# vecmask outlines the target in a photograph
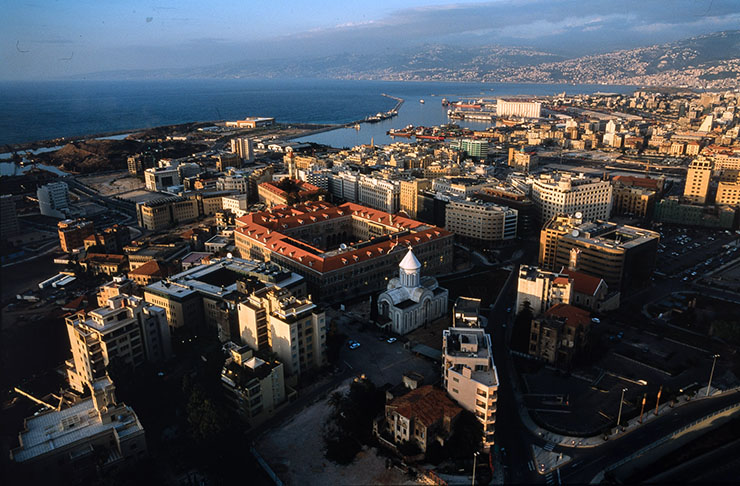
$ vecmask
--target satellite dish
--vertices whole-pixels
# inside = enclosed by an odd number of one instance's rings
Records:
[[[348,248],[346,244],[345,243],[341,243],[343,244],[340,244],[339,248],[341,249],[339,250],[346,250]]]
[[[580,233],[579,234],[579,230],[575,229],[573,229],[572,232],[572,236],[574,237],[578,237]]]
[[[232,253],[228,252],[230,253],[227,253],[226,257],[229,259],[233,258],[233,257]]]
[[[582,212],[579,211],[575,213],[575,218],[580,219],[582,219],[583,216]]]

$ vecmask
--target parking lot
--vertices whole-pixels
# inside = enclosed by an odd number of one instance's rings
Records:
[[[728,230],[694,229],[682,229],[666,226],[659,229],[661,235],[656,264],[656,271],[669,277],[676,276],[685,281],[691,281],[726,264],[733,259],[738,257],[737,250],[738,235]]]
[[[387,336],[368,324],[363,324],[358,320],[353,319],[346,323],[341,320],[336,320],[339,332],[347,336],[347,340],[341,347],[339,364],[350,367],[357,375],[364,374],[378,386],[388,383],[394,385],[400,383],[404,374],[410,372],[415,372],[423,375],[425,384],[435,383],[440,377],[440,365],[431,360],[417,355],[404,347],[405,339],[401,338],[389,344]],[[350,349],[350,340],[360,344],[354,349]]]

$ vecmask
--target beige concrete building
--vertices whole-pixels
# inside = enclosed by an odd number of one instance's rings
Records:
[[[247,163],[252,163],[254,160],[254,152],[253,143],[251,139],[246,137],[238,137],[231,140],[231,149],[232,153],[236,154],[242,160]]]
[[[411,218],[416,218],[418,211],[418,195],[419,191],[431,188],[432,182],[430,179],[414,179],[412,180],[404,180],[400,181],[400,210],[405,212]]]
[[[71,387],[79,392],[84,392],[88,386],[97,379],[105,376],[107,367],[114,360],[125,366],[137,367],[148,361],[156,362],[168,359],[171,355],[171,346],[169,330],[163,309],[143,302],[139,297],[120,295],[109,299],[106,306],[87,313],[81,312],[65,319],[73,358],[66,362],[68,379]]]
[[[613,199],[612,214],[629,214],[645,218],[649,215],[655,201],[656,193],[647,189],[636,187],[630,187],[619,184],[615,184],[613,188]]]
[[[445,218],[445,229],[454,233],[459,241],[474,244],[488,245],[494,242],[512,239],[517,237],[517,224],[518,214],[517,210],[490,202],[475,200],[451,199],[446,207]]]
[[[684,190],[684,197],[688,202],[703,204],[707,201],[707,196],[713,169],[713,165],[711,160],[702,157],[698,157],[691,162],[687,171],[686,182]]]
[[[134,464],[147,455],[147,448],[144,429],[133,409],[116,400],[114,386],[109,377],[105,376],[91,383],[92,397],[81,401],[66,409],[46,411],[25,419],[24,428],[19,435],[20,446],[10,451],[11,459],[21,465],[24,480],[26,484],[49,484],[61,477],[74,482],[94,484],[102,476],[115,477],[121,470]]]
[[[584,220],[608,219],[611,213],[612,205],[612,184],[607,180],[584,176],[583,174],[575,175],[567,173],[544,174],[532,182],[531,197],[538,211],[540,221],[545,222],[559,214],[573,214],[580,212]]]
[[[644,229],[602,221],[586,222],[579,218],[564,216],[557,216],[548,221],[543,228],[540,235],[539,266],[545,270],[558,271],[564,268],[570,268],[604,280],[611,291],[621,291],[626,288],[642,284],[648,281],[655,266],[655,258],[659,241],[659,233]]]
[[[729,205],[736,206],[740,205],[740,182],[719,182],[718,184],[716,200],[716,204],[721,205]]]
[[[285,373],[290,376],[298,376],[307,371],[319,368],[326,364],[326,336],[328,323],[325,312],[308,299],[295,298],[287,289],[278,290],[265,288],[250,295],[238,305],[239,330],[243,344],[258,351],[272,351],[285,365]]]
[[[71,252],[75,249],[84,247],[84,239],[94,233],[94,226],[93,222],[82,219],[65,219],[57,223],[59,240],[62,251],[67,252]]]
[[[499,381],[493,358],[493,351],[490,335],[482,328],[453,327],[443,331],[443,385],[449,396],[463,408],[473,413],[483,426],[483,444],[485,449],[490,449],[495,443],[494,439]]]
[[[168,228],[181,223],[196,221],[199,215],[198,203],[194,198],[176,197],[169,197],[147,202],[140,202],[136,205],[138,225],[149,230],[155,231]]]
[[[573,281],[567,275],[555,272],[545,271],[533,266],[520,265],[517,286],[516,313],[523,309],[525,301],[529,303],[533,316],[538,316],[552,307],[561,303],[570,303],[573,298]]]
[[[246,421],[250,427],[255,427],[272,417],[279,407],[287,402],[288,394],[285,383],[283,363],[277,360],[263,359],[255,355],[254,351],[247,346],[239,346],[232,342],[228,342],[224,347],[228,354],[221,373],[222,386],[226,389],[226,398],[232,409]]]

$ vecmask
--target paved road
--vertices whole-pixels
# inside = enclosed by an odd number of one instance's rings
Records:
[[[506,331],[512,327],[503,328],[502,323],[510,323],[512,316],[506,310],[514,300],[516,280],[511,278],[502,289],[502,299],[490,310],[488,330],[494,342],[494,356],[500,382],[497,415],[496,442],[506,450],[505,466],[507,470],[506,483],[546,483],[546,477],[530,470],[529,462],[532,458],[530,445],[545,446],[547,441],[529,431],[522,422],[510,377],[509,369],[511,362],[507,344]],[[572,456],[574,461],[560,469],[560,480],[563,484],[588,482],[606,467],[618,461],[644,446],[712,412],[728,405],[740,402],[740,393],[736,392],[726,396],[692,402],[677,408],[671,412],[620,438],[610,440],[597,447],[586,449],[576,449],[555,446],[554,450]],[[658,294],[666,292],[665,288],[651,287],[642,297],[648,300]],[[681,285],[675,281],[671,281],[670,287]]]

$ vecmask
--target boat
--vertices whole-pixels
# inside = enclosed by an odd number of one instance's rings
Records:
[[[418,101],[422,104],[424,104],[425,103],[424,99],[421,99]]]
[[[449,101],[445,98],[443,98],[441,104],[442,102],[442,106],[447,106],[449,105]]]
[[[361,129],[361,125],[359,123],[354,125],[354,129],[358,131]]]

